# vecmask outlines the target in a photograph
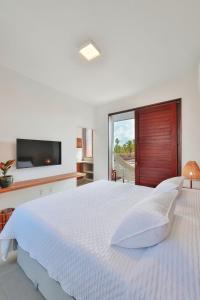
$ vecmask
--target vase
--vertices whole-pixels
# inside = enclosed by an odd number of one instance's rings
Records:
[[[7,175],[9,176],[4,176],[0,177],[0,187],[2,188],[6,188],[10,186],[13,182],[13,176],[11,175]]]

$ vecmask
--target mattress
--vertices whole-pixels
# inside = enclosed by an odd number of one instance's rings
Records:
[[[59,282],[64,291],[78,300],[123,300],[156,300],[161,299],[165,300],[200,299],[200,268],[199,264],[200,244],[199,238],[200,226],[200,199],[198,191],[184,190],[177,202],[173,227],[170,236],[163,242],[153,247],[141,249],[125,249],[109,245],[113,233],[126,212],[136,203],[151,193],[151,188],[140,187],[129,184],[116,183],[104,181],[99,181],[78,188],[44,197],[24,204],[18,207],[0,235],[2,250],[5,258],[9,249],[9,241],[16,239],[20,247],[29,253],[30,257],[36,259],[47,271],[50,277]]]
[[[22,270],[24,271],[26,275],[33,283],[36,289],[38,289],[45,298],[45,299],[50,300],[56,300],[54,299],[63,300],[71,300],[75,299],[65,293],[58,282],[53,279],[49,277],[47,271],[35,260],[31,258],[30,257],[28,253],[19,247],[18,246],[17,257],[17,261]]]

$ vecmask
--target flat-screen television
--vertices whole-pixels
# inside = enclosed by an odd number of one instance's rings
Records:
[[[61,163],[61,142],[57,141],[34,140],[26,139],[17,139],[17,159],[16,166],[18,169],[23,168],[27,168],[43,166],[56,165],[60,165]]]

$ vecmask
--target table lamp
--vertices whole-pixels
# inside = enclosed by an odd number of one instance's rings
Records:
[[[196,161],[188,161],[185,165],[182,172],[182,175],[187,178],[190,179],[190,187],[192,190],[192,180],[195,179],[200,179],[200,169]]]

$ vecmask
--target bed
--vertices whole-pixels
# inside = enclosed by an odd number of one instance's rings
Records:
[[[28,202],[18,207],[0,235],[2,251],[5,259],[11,247],[13,239],[17,241],[19,249],[18,261],[27,275],[41,291],[48,300],[58,299],[63,300],[75,299],[80,300],[132,300],[181,300],[185,299],[192,300],[200,299],[200,241],[199,237],[200,229],[200,191],[184,189],[177,201],[174,223],[170,236],[164,241],[156,246],[140,249],[127,249],[109,245],[114,231],[126,212],[136,203],[151,193],[151,188],[111,182],[102,180],[64,192],[58,193]]]

